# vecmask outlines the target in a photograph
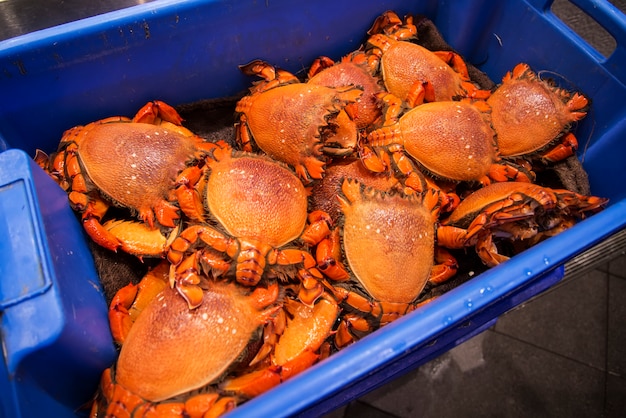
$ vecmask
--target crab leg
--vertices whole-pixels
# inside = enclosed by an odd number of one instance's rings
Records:
[[[432,267],[430,277],[428,281],[431,285],[438,285],[445,282],[455,275],[458,269],[458,264],[456,259],[448,251],[436,245],[435,250],[435,263]]]
[[[168,263],[163,262],[150,271],[144,277],[138,285],[130,283],[122,288],[114,295],[109,308],[108,315],[112,333],[115,341],[120,344],[124,342],[132,325],[137,317],[143,309],[167,284],[168,271],[169,271]]]
[[[282,382],[304,371],[320,359],[319,352],[327,338],[332,333],[332,328],[339,313],[339,308],[337,304],[332,298],[325,296],[318,301],[314,306],[310,307],[292,300],[287,301],[285,307],[291,314],[284,331],[274,348],[274,353],[271,366],[237,377],[227,380],[221,385],[221,389],[251,398],[263,393]]]
[[[116,236],[108,230],[103,227],[100,221],[110,206],[103,201],[98,199],[90,201],[87,205],[87,208],[82,215],[83,226],[85,230],[95,243],[105,248],[116,252],[122,245]]]

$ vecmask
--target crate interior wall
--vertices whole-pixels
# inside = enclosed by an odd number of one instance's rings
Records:
[[[299,413],[320,414],[350,400],[445,351],[492,324],[499,315],[559,281],[563,275],[563,263],[625,227],[626,172],[620,168],[625,151],[626,109],[622,102],[626,91],[625,16],[604,0],[574,0],[615,38],[617,47],[609,57],[602,56],[550,12],[551,0],[367,1],[356,3],[345,0],[322,1],[186,1],[160,0],[0,42],[0,149],[11,149],[11,153],[0,154],[17,160],[33,155],[37,148],[53,152],[65,128],[113,115],[131,115],[147,101],[158,99],[176,105],[237,94],[249,87],[251,80],[236,68],[258,57],[295,73],[304,69],[320,54],[336,59],[358,47],[374,19],[385,10],[426,15],[433,20],[446,40],[468,60],[497,81],[521,60],[537,70],[549,70],[592,98],[592,113],[576,126],[580,145],[579,156],[588,174],[593,194],[611,198],[608,209],[465,283],[425,307],[389,325],[267,393],[237,408],[232,415],[285,416]],[[58,340],[30,348],[33,356],[15,358],[5,351],[6,369],[0,371],[0,395],[5,413],[13,417],[31,411],[25,400],[47,399],[41,405],[73,416],[76,399],[67,399],[77,386],[92,387],[98,383],[92,375],[84,381],[63,382],[51,393],[52,368],[42,367]],[[41,177],[37,167],[22,160],[10,174],[26,182],[35,220],[53,216],[43,210],[48,185]],[[58,237],[49,235],[43,224],[35,223],[43,232],[35,255],[54,265],[48,251]],[[62,217],[75,249],[86,258],[84,237],[69,218]],[[3,253],[22,255],[21,243],[4,239]],[[53,281],[48,290],[60,291],[65,298],[78,297]],[[3,323],[3,342],[7,334],[20,334],[26,331]],[[2,257],[0,270],[11,273],[16,270]],[[82,343],[78,339],[65,355],[70,358]],[[20,303],[2,305],[4,317]],[[23,369],[28,373],[27,383],[14,379]],[[110,354],[103,351],[96,363],[110,361]],[[0,202],[13,197],[3,187]],[[71,273],[53,271],[59,281]],[[93,272],[88,264],[82,266],[89,275]]]

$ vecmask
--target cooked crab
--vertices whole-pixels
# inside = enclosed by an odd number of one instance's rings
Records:
[[[516,252],[535,244],[539,241],[559,233],[572,226],[579,220],[602,209],[607,203],[608,199],[592,196],[585,196],[563,189],[553,189],[529,183],[495,183],[478,190],[467,196],[442,224],[437,228],[437,240],[440,245],[451,249],[469,247],[474,247],[484,264],[491,267],[509,259],[509,255],[501,254],[497,247],[500,242],[518,243]]]
[[[167,285],[168,275],[167,261],[162,266],[150,273],[150,282],[141,284],[139,296],[133,286],[122,288],[113,301],[110,312],[114,336],[123,342],[117,363],[103,373],[101,385],[92,409],[92,417],[104,416],[164,416],[204,416],[209,413],[221,414],[236,406],[237,398],[222,396],[215,384],[244,354],[251,341],[258,337],[264,324],[273,320],[280,308],[278,285],[273,284],[266,288],[258,287],[251,291],[228,281],[208,280],[209,288],[203,292],[203,303],[196,310],[189,310],[186,301]]]
[[[451,51],[432,51],[416,43],[416,31],[412,16],[406,16],[404,23],[394,12],[388,11],[377,19],[370,30],[365,51],[378,59],[369,59],[370,64],[378,68],[387,91],[414,106],[425,101],[453,100],[465,97],[485,99],[491,92],[482,90],[472,83],[465,63],[459,55]]]
[[[207,213],[192,215],[196,218],[207,217],[211,222],[195,222],[190,224],[178,235],[169,248],[168,258],[173,265],[172,281],[189,303],[190,307],[196,307],[201,300],[201,281],[199,273],[202,268],[217,274],[224,274],[234,268],[236,280],[244,286],[256,286],[269,269],[274,276],[298,276],[311,294],[301,296],[304,302],[311,303],[321,294],[321,287],[309,276],[319,274],[315,270],[315,261],[307,249],[296,245],[295,241],[316,226],[307,226],[308,211],[307,190],[292,170],[266,156],[236,151],[224,143],[218,143],[219,147],[206,159],[205,174],[197,173],[188,177],[198,181],[185,184],[188,193],[198,200],[194,207]],[[197,167],[191,167],[192,171],[203,171]],[[307,288],[307,284],[314,285],[314,289]]]
[[[394,123],[393,116],[396,112],[392,111],[388,125],[373,131],[368,135],[362,153],[364,162],[369,169],[380,172],[388,169],[384,154],[390,152],[398,169],[411,181],[415,177],[418,170],[429,177],[457,182],[473,182],[487,184],[493,181],[505,181],[512,180],[530,182],[533,178],[533,174],[515,163],[503,160],[499,157],[495,133],[490,123],[487,105],[481,102],[472,103],[464,101],[444,101],[423,104],[407,111]],[[389,101],[394,106],[393,95]]]
[[[251,88],[250,94],[244,97],[237,103],[236,110],[238,114],[237,131],[237,139],[244,151],[253,151],[255,146],[268,155],[293,167],[303,181],[321,178],[326,163],[329,157],[347,155],[353,152],[358,138],[356,126],[350,115],[349,105],[354,104],[362,94],[362,90],[354,86],[342,86],[333,88],[314,84],[302,83],[292,74],[272,66],[264,61],[257,60],[240,67],[245,74],[260,76],[264,79]]]
[[[183,127],[181,116],[170,106],[160,101],[148,102],[132,119],[124,117],[111,117],[82,126],[77,126],[65,132],[56,153],[48,158],[41,152],[34,158],[68,193],[71,206],[81,214],[83,226],[90,237],[98,244],[111,250],[122,250],[140,256],[163,256],[166,250],[169,232],[177,226],[180,215],[174,192],[176,176],[189,164],[200,159],[214,147]],[[139,222],[131,217],[111,220],[103,225],[102,221],[111,205],[125,208],[137,214]]]
[[[497,134],[499,149],[502,157],[511,158],[525,158],[533,160],[541,160],[545,163],[560,161],[575,154],[578,144],[576,138],[570,131],[573,123],[586,117],[589,100],[579,92],[571,92],[555,86],[551,81],[541,79],[526,63],[520,63],[503,77],[502,84],[497,87],[487,102],[490,106],[492,123]]]
[[[365,187],[357,181],[346,179],[342,184],[340,200],[343,215],[341,224],[317,245],[316,256],[319,269],[332,280],[324,283],[337,298],[360,313],[359,316],[367,316],[372,328],[387,323],[414,309],[419,296],[428,281],[442,282],[456,273],[456,261],[445,251],[437,252],[435,245],[435,225],[437,221],[437,207],[439,200],[436,192],[430,189],[422,194],[405,195],[400,193],[384,192]]]

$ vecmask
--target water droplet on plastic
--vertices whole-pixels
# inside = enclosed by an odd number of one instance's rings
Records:
[[[533,274],[531,270],[528,269],[526,270],[525,271],[526,276],[530,277]]]
[[[467,300],[465,304],[468,309],[472,309],[473,307],[473,302],[471,300]]]
[[[550,259],[546,256],[544,256],[543,261],[545,265],[549,265],[550,263]]]
[[[444,321],[444,325],[448,325],[452,322],[453,318],[451,316],[447,316],[449,317],[446,317]]]

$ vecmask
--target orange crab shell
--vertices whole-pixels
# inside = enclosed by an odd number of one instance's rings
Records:
[[[429,278],[434,259],[435,235],[435,220],[431,210],[417,201],[417,197],[383,193],[370,189],[362,190],[360,183],[345,181],[343,188],[345,196],[341,198],[341,204],[344,215],[343,236],[343,247],[349,267],[370,296],[376,300],[403,303],[411,303],[418,297]]]
[[[321,178],[326,159],[323,155],[325,145],[330,147],[329,153],[335,155],[338,151],[331,147],[337,146],[345,152],[351,152],[356,144],[356,135],[344,144],[326,144],[323,130],[329,126],[329,121],[349,104],[355,102],[363,94],[361,89],[351,86],[337,88],[301,83],[293,83],[279,86],[243,97],[236,106],[236,111],[242,114],[240,118],[245,124],[257,146],[270,157],[294,167],[299,176],[304,179],[313,178]]]
[[[83,227],[94,242],[103,247],[113,251],[120,249],[138,256],[163,256],[170,231],[166,232],[167,228],[175,228],[179,223],[180,214],[179,207],[175,202],[175,179],[179,171],[212,150],[213,144],[205,141],[181,125],[182,119],[175,109],[163,102],[153,101],[143,106],[132,119],[120,116],[112,117],[69,129],[64,133],[56,153],[48,157],[41,151],[35,157],[38,164],[66,191],[72,208],[81,213]],[[112,222],[106,226],[101,224],[111,205],[125,208],[136,214],[140,222],[135,222],[127,217]]]
[[[261,310],[278,298],[278,289],[275,285],[273,298],[261,304],[234,284],[213,282],[210,291],[205,292],[203,303],[196,309],[190,310],[184,299],[173,289],[166,287],[145,308],[134,323],[121,350],[116,366],[116,377],[117,383],[146,400],[153,402],[161,401],[209,384],[222,374],[238,357],[246,347],[256,331],[277,311],[277,306]]]
[[[384,45],[385,49],[381,59],[381,70],[387,91],[403,99],[407,98],[412,88],[416,82],[430,82],[434,90],[434,101],[451,100],[459,96],[465,96],[466,92],[463,87],[463,80],[459,74],[435,53],[417,44],[406,41],[396,41],[384,35],[377,34],[372,36],[368,42]]]
[[[400,144],[406,152],[416,160],[429,172],[439,178],[457,181],[476,181],[486,176],[497,158],[495,133],[490,125],[488,115],[470,103],[446,101],[421,104],[402,115],[396,124],[373,131],[367,136],[367,142],[374,146]]]
[[[222,144],[206,162],[207,175],[203,179],[199,194],[195,184],[189,184],[191,193],[195,195],[203,194],[204,199],[199,206],[206,207],[210,222],[192,223],[175,238],[168,249],[168,259],[175,267],[172,272],[171,279],[189,302],[189,307],[194,308],[201,303],[200,271],[209,269],[215,274],[225,274],[234,268],[236,282],[249,287],[256,286],[265,275],[268,266],[272,266],[268,276],[304,277],[316,273],[309,270],[315,266],[315,260],[306,248],[299,247],[298,243],[287,246],[315,226],[307,225],[307,190],[300,180],[290,168],[264,155],[233,151],[228,145]],[[317,297],[322,286],[316,286],[315,292]]]
[[[144,220],[151,222],[153,209],[158,212],[174,186],[173,182],[179,172],[184,169],[189,161],[201,155],[201,149],[207,147],[203,140],[181,126],[162,120],[158,126],[151,123],[134,122],[125,118],[114,117],[91,123],[85,126],[77,126],[65,132],[61,142],[61,146],[69,144],[68,149],[74,148],[82,170],[91,184],[103,195],[111,199],[114,204],[136,210]],[[168,106],[162,103],[160,107]]]
[[[332,64],[319,71],[308,79],[307,83],[332,87],[339,87],[349,85],[359,86],[363,89],[363,93],[360,99],[355,104],[355,114],[353,119],[358,129],[367,129],[382,117],[382,104],[378,96],[383,90],[383,88],[378,78],[374,77],[370,69],[365,63],[357,62],[360,55],[356,54],[345,56],[340,62]]]
[[[400,190],[400,183],[397,178],[386,173],[375,173],[367,169],[362,163],[360,159],[352,158],[332,162],[327,168],[324,178],[317,182],[312,186],[310,199],[311,205],[311,211],[320,210],[329,215],[333,222],[337,222],[340,218],[342,212],[337,196],[340,192],[342,183],[345,178],[356,179],[368,187],[383,191]]]
[[[514,209],[516,204],[520,206],[526,206],[530,211],[540,207],[545,211],[550,210],[562,210],[567,209],[568,213],[581,215],[587,211],[597,210],[607,203],[607,199],[591,196],[585,196],[563,189],[554,189],[530,183],[505,182],[503,183],[495,183],[475,191],[465,198],[442,224],[447,225],[468,226],[477,214],[494,204],[508,200],[508,204],[499,209]],[[503,217],[503,221],[509,220]]]
[[[185,167],[185,162],[192,158],[196,150],[193,141],[188,140],[177,132],[149,124],[106,123],[108,124],[95,124],[80,130],[72,140],[79,143],[79,156],[85,172],[97,188],[123,206],[141,210],[145,207],[152,208],[169,193],[175,175]],[[163,170],[154,170],[156,166],[165,168]]]
[[[588,100],[579,93],[570,93],[562,89],[557,88],[545,81],[540,79],[526,63],[521,63],[503,77],[503,82],[492,94],[487,101],[492,110],[491,115],[493,126],[498,135],[498,143],[501,156],[512,157],[534,153],[546,147],[560,136],[570,124],[585,117]]]
[[[303,231],[307,218],[307,190],[299,179],[287,168],[267,158],[251,154],[242,154],[234,156],[230,153],[223,153],[219,160],[209,159],[207,164],[211,168],[206,189],[206,203],[211,213],[221,224],[231,236],[238,237],[255,238],[276,248],[295,240]]]
[[[585,196],[563,189],[553,189],[529,183],[508,182],[492,184],[478,190],[466,197],[437,230],[439,244],[448,248],[460,248],[475,246],[478,254],[485,265],[492,267],[510,258],[498,253],[498,249],[493,241],[494,237],[504,238],[515,244],[524,244],[517,246],[519,251],[544,239],[553,236],[574,225],[576,221],[600,210],[607,204],[608,199],[592,196]]]

